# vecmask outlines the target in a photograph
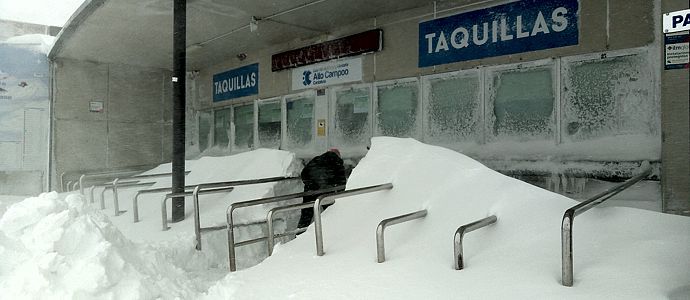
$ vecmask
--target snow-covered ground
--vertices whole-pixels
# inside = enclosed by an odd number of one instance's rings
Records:
[[[595,208],[577,217],[574,223],[574,252],[575,286],[568,288],[560,285],[560,223],[564,211],[578,202],[502,175],[457,152],[423,144],[411,139],[373,138],[371,150],[349,177],[348,189],[389,182],[395,184],[392,190],[340,199],[323,213],[325,256],[316,256],[313,227],[293,241],[277,246],[272,256],[256,266],[231,273],[225,270],[225,233],[205,235],[204,252],[193,251],[193,232],[190,213],[184,222],[173,224],[168,232],[160,232],[160,195],[141,198],[140,223],[131,223],[131,210],[113,218],[112,205],[103,211],[92,208],[77,194],[46,193],[10,206],[0,220],[0,294],[8,298],[95,298],[140,299],[159,298],[258,299],[673,299],[690,299],[690,218],[620,207]],[[283,151],[259,150],[228,157],[205,158],[187,163],[189,183],[287,175],[297,172],[294,155]],[[231,202],[299,190],[298,186],[266,184],[261,186],[238,188],[231,193],[202,199],[202,226],[222,224],[226,206]],[[453,234],[459,226],[488,216],[497,215],[497,224],[466,234],[464,249],[466,268],[460,271],[453,270]],[[386,262],[376,263],[375,230],[381,219],[427,208],[426,218],[392,226],[386,230]],[[237,217],[249,222],[261,218],[267,207],[238,213]],[[133,190],[120,192],[120,208],[128,210]],[[239,253],[238,261],[263,258],[259,252]],[[169,169],[169,165],[163,165],[151,173]],[[165,186],[170,183],[162,180],[154,186]],[[106,193],[108,206],[113,197]]]

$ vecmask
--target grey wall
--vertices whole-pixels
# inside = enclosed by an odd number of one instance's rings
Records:
[[[661,96],[663,141],[662,150],[663,172],[662,183],[662,191],[664,195],[663,207],[664,211],[681,214],[690,215],[690,108],[689,104],[690,96],[690,69],[663,70],[663,61],[661,65]],[[661,9],[662,13],[688,9],[689,5],[687,1],[677,0],[663,0]],[[663,44],[659,51],[663,54]]]
[[[11,37],[29,34],[44,34],[54,36],[56,36],[60,29],[60,27],[50,26],[19,22],[4,20],[0,20],[0,41],[4,40]]]
[[[171,75],[168,71],[164,70],[112,64],[105,64],[59,59],[52,64],[54,69],[53,112],[53,189],[58,175],[65,172],[74,176],[85,172],[110,169],[123,169],[134,166],[158,164],[170,160],[171,124],[169,113],[171,104],[169,79]],[[89,112],[90,101],[103,101],[104,112]]]

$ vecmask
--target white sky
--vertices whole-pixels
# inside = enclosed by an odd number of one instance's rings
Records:
[[[55,26],[63,26],[76,10],[85,0],[0,0],[0,19]]]

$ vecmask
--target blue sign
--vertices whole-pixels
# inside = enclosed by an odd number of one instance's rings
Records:
[[[213,101],[216,102],[251,95],[258,94],[259,79],[258,72],[258,63],[250,65],[213,75]]]
[[[433,20],[425,22],[419,24],[419,67],[424,67],[462,61],[574,45],[578,45],[578,0],[556,0],[552,1],[534,0],[523,0],[507,4]]]

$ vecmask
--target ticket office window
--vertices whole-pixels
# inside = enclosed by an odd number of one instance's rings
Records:
[[[281,104],[279,99],[275,99],[271,100],[263,100],[258,102],[258,134],[260,146],[264,148],[272,148],[276,149],[280,147],[281,141]]]
[[[303,94],[305,95],[287,96],[285,101],[286,113],[286,143],[287,149],[298,149],[307,147],[312,144],[314,137],[314,132],[313,128],[314,120],[314,114],[315,96],[312,94]]]
[[[222,108],[214,111],[214,123],[213,145],[219,147],[224,148],[228,148],[231,134],[231,127],[232,129],[231,119],[232,113],[231,108]],[[200,130],[200,140],[202,133]]]
[[[234,145],[236,149],[248,149],[254,147],[254,103],[250,104],[234,106],[233,109],[234,114],[233,118],[234,128]]]
[[[198,116],[198,141],[199,151],[202,152],[211,146],[210,142],[211,142],[212,138],[211,134],[213,129],[212,124],[213,119],[212,115],[212,111],[208,110],[209,111],[199,111]]]
[[[364,146],[368,144],[371,137],[371,119],[370,115],[371,105],[371,87],[368,85],[360,85],[347,88],[334,89],[333,105],[331,107],[333,118],[333,129],[330,135],[332,145],[357,146]]]
[[[441,144],[469,142],[481,142],[482,136],[482,127],[483,115],[481,93],[482,89],[479,70],[431,76],[426,78],[424,82],[426,103],[425,108],[426,122],[424,136],[425,141],[435,144]]]
[[[553,64],[529,67],[521,67],[488,72],[489,85],[487,95],[487,126],[490,141],[504,140],[514,140],[521,141],[554,139],[556,119],[555,110],[556,106],[556,93],[553,80],[554,68]]]
[[[403,81],[396,81],[380,84],[376,86],[375,94],[376,98],[376,135],[400,137],[417,137],[420,120],[419,102],[419,90],[417,80],[407,80]]]
[[[653,89],[653,75],[646,55],[634,54],[620,56],[588,59],[566,62],[563,80],[564,90],[564,105],[562,123],[562,134],[564,142],[574,142],[602,137],[630,134],[637,134],[653,136],[659,135],[659,108],[655,99]]]

